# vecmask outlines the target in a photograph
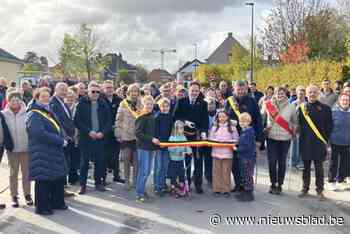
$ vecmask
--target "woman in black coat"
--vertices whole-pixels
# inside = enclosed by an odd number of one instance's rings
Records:
[[[67,168],[63,150],[63,148],[67,143],[63,136],[63,131],[53,113],[49,108],[50,94],[50,90],[44,86],[38,90],[34,97],[34,101],[30,105],[28,109],[26,126],[28,134],[29,166],[29,178],[35,181],[35,198],[36,214],[49,215],[53,214],[53,209],[62,210],[68,209],[64,200],[64,180],[67,173]]]

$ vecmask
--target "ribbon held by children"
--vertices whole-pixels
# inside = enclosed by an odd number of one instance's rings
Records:
[[[184,141],[170,142],[166,142],[164,141],[159,144],[160,147],[220,147],[231,148],[235,149],[236,147],[236,142],[222,142],[207,140],[196,140],[192,141]]]

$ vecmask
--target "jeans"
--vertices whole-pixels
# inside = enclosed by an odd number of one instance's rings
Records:
[[[157,150],[156,153],[154,163],[154,182],[155,190],[160,192],[161,190],[165,189],[166,179],[167,172],[169,163],[169,153],[167,149],[160,149],[162,150]]]
[[[276,186],[276,182],[280,186],[282,186],[284,181],[286,170],[286,160],[288,152],[290,145],[290,141],[280,141],[271,139],[267,139],[267,152],[269,167],[269,172],[271,184],[272,188]]]
[[[299,137],[296,137],[296,138],[292,140],[292,166],[295,167],[300,165],[301,163],[302,165],[302,161],[300,157],[299,148]]]
[[[350,150],[350,146],[346,146],[336,145],[332,144],[332,153],[329,170],[329,177],[328,179],[330,183],[337,182],[341,183],[345,181],[346,175],[346,171],[349,164]]]
[[[148,177],[151,171],[152,166],[152,162],[154,151],[151,151],[138,149],[137,151],[138,157],[138,172],[136,186],[136,192],[137,196],[142,197],[144,196],[145,192],[146,185]]]

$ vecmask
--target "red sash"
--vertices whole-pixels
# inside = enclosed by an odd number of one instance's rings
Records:
[[[278,109],[273,105],[271,101],[267,101],[266,104],[266,109],[268,113],[275,122],[276,123],[282,128],[292,135],[293,137],[293,133],[292,129],[290,129],[288,122],[280,115],[279,114]]]

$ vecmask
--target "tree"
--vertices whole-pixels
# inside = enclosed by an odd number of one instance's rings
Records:
[[[293,44],[298,41],[305,39],[306,34],[304,22],[306,18],[317,14],[329,6],[321,0],[276,0],[274,8],[270,11],[269,15],[265,19],[265,26],[262,31],[262,35],[261,40],[263,55],[277,58],[280,54],[288,49],[288,45]]]
[[[137,72],[136,75],[137,81],[141,83],[145,83],[147,81],[148,73],[149,73],[143,65],[139,64],[137,64],[136,67]]]
[[[312,58],[330,59],[331,60],[342,61],[346,57],[346,53],[345,42],[347,33],[350,31],[348,23],[343,16],[338,13],[335,9],[324,9],[316,15],[312,15],[307,17],[304,22],[304,26],[306,33],[306,37],[308,44],[310,48],[310,52],[309,57]]]
[[[25,73],[27,72],[30,73],[39,74],[42,72],[48,72],[48,61],[46,57],[42,56],[39,57],[36,53],[32,51],[28,51],[25,55],[23,61],[24,61],[24,65],[22,66],[21,71]]]
[[[96,28],[88,25],[84,23],[80,25],[78,32],[72,35],[70,34],[65,34],[61,48],[59,50],[60,60],[63,65],[65,72],[70,74],[81,75],[79,76],[86,75],[89,81],[93,78],[101,79],[101,74],[105,66],[111,62],[109,56],[102,56],[102,48],[104,43],[102,38],[96,33]]]
[[[308,57],[310,50],[307,41],[303,40],[305,41],[300,41],[296,42],[293,44],[288,45],[288,50],[280,55],[280,60],[285,64],[297,64],[308,61]]]
[[[117,79],[118,83],[131,84],[135,82],[135,81],[129,74],[128,70],[124,69],[120,69],[118,72],[118,74]]]

